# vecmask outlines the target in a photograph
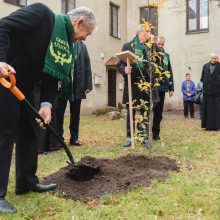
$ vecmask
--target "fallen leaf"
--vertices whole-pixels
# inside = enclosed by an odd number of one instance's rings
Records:
[[[159,210],[159,216],[164,216],[164,212],[161,210]]]

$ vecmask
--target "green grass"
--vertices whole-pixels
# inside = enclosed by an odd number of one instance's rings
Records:
[[[0,214],[0,220],[17,219],[32,219],[36,220],[47,219],[87,220],[120,219],[153,219],[185,219],[189,220],[201,219],[220,220],[220,132],[208,132],[200,129],[200,122],[198,119],[192,120],[191,119],[185,120],[180,116],[167,118],[163,119],[161,137],[163,139],[159,142],[153,142],[154,147],[151,154],[156,155],[167,156],[177,161],[180,165],[181,171],[177,173],[170,173],[170,178],[163,182],[153,181],[151,186],[147,188],[134,188],[127,192],[105,195],[101,199],[92,201],[86,204],[81,202],[61,198],[56,195],[31,193],[21,196],[15,196],[14,191],[15,180],[14,163],[13,158],[8,193],[6,199],[18,209],[17,214]],[[82,157],[87,155],[95,157],[106,157],[110,158],[125,155],[129,153],[149,155],[149,152],[142,146],[138,144],[135,149],[124,149],[122,146],[125,140],[125,120],[110,121],[103,117],[89,116],[81,116],[80,139],[83,144],[83,148],[70,148],[77,162]],[[59,151],[39,156],[39,161],[38,176],[41,178],[65,166],[68,159],[64,151]],[[67,141],[70,135],[66,132],[65,137]],[[68,126],[66,117],[65,127],[67,131]]]

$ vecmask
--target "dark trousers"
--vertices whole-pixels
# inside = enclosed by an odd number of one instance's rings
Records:
[[[141,123],[137,123],[138,136],[145,138],[143,139],[148,139],[149,135],[149,116],[146,117],[148,118],[143,119],[143,122]],[[127,138],[131,138],[130,121],[130,115],[129,106],[130,105],[126,104],[127,113],[126,128],[127,134]],[[134,121],[133,125],[134,133],[135,131],[135,117],[136,111],[137,110],[133,109],[133,123]],[[140,114],[143,115],[144,115],[144,110],[140,110]]]
[[[81,99],[76,99],[72,102],[70,102],[70,123],[69,127],[70,131],[70,140],[78,140],[79,136],[79,129],[80,117]],[[58,106],[56,112],[57,121],[56,122],[56,130],[60,136],[63,136],[64,132],[63,124],[64,122],[64,115],[67,103],[67,100],[65,100],[61,98],[59,98],[58,102]]]
[[[184,116],[187,117],[188,117],[188,111],[190,108],[190,115],[193,119],[194,115],[194,105],[193,101],[187,100],[189,101],[184,101]]]
[[[153,120],[152,131],[153,135],[154,135],[158,134],[159,136],[160,130],[160,124],[162,120],[163,116],[162,116],[164,104],[165,96],[165,92],[161,91],[159,91],[159,95],[160,101],[157,103],[155,105],[153,109]]]
[[[14,143],[16,143],[16,190],[21,190],[19,191],[30,189],[31,186],[33,186],[39,182],[38,178],[36,176],[38,157],[38,145],[36,140],[37,136],[33,128],[33,122],[30,118],[30,115],[26,111],[22,105],[19,110],[19,108],[16,110],[20,111],[19,118],[18,122],[15,121],[14,123],[18,123],[18,132],[13,134],[14,133],[8,134],[4,133],[4,129],[0,131],[0,197],[5,197],[7,192],[8,181],[9,177],[10,167],[12,155]]]

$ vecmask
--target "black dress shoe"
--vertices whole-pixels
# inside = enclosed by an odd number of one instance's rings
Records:
[[[142,143],[143,145],[144,143],[144,145],[147,149],[151,149],[152,147],[152,145],[150,143],[148,139],[145,139]]]
[[[54,190],[57,186],[57,184],[54,184],[54,183],[46,185],[38,183],[39,184],[37,184],[34,186],[29,188],[21,189],[17,189],[16,191],[16,195],[20,195],[25,194],[31,191],[35,192],[44,193],[42,192],[47,192],[51,190]]]
[[[16,189],[16,193],[15,191],[16,195],[20,195],[25,194],[31,191],[30,190],[28,187],[28,189],[26,188],[24,189]]]
[[[53,184],[48,184],[46,185],[38,183],[39,184],[36,184],[33,188],[32,186],[31,191],[40,193],[47,192],[53,190],[57,187],[57,184],[51,183]]]
[[[82,144],[77,140],[70,140],[70,145],[77,146],[82,146]]]
[[[8,203],[4,198],[0,198],[0,213],[15,213],[17,210]]]
[[[124,147],[131,147],[132,144],[130,139],[129,138],[123,146]]]
[[[160,138],[159,134],[154,134],[153,136],[153,140],[157,141],[161,139]]]

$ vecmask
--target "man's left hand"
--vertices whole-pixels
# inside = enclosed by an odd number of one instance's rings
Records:
[[[87,94],[91,92],[91,89],[88,89],[84,92]]]
[[[173,95],[173,91],[169,91],[169,97],[172,97]]]
[[[49,124],[51,120],[51,106],[49,105],[44,104],[46,105],[41,105],[41,107],[39,111],[39,113],[44,120],[44,123],[41,121],[42,120],[36,118],[36,120],[40,127],[44,128],[44,124],[45,122],[45,124]]]

